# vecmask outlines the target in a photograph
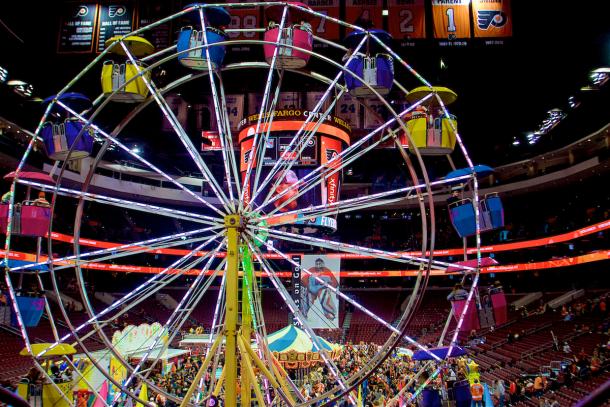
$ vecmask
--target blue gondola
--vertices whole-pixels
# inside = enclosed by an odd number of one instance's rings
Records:
[[[365,44],[361,48],[365,53],[358,52],[347,66],[349,70],[361,78],[381,95],[387,95],[393,86],[394,74],[393,60],[391,56],[385,53],[383,47],[374,40],[369,38]],[[363,82],[348,73],[344,73],[345,81],[350,94],[355,97],[373,97],[376,95]],[[356,31],[351,33],[346,37],[345,42],[351,53],[355,50],[366,34],[365,32]],[[384,43],[389,45],[392,39],[391,35],[384,30],[374,29],[369,31]]]
[[[467,198],[455,201],[449,203],[449,211],[452,224],[460,237],[467,237],[476,234],[475,213],[475,208],[472,199]],[[504,212],[501,200],[497,193],[487,193],[479,202],[479,220],[480,232],[484,232],[497,229],[504,227]],[[488,176],[493,173],[493,169],[485,165],[476,165],[472,168],[463,168],[454,170],[447,174],[446,179],[457,178],[466,175],[474,173],[479,177],[483,177]],[[452,181],[452,183],[464,183],[469,180]]]
[[[59,120],[52,120],[44,123],[40,133],[48,157],[54,160],[81,159],[90,155],[93,148],[94,134],[91,128],[84,129],[84,124],[76,118],[72,118],[59,104],[54,104],[48,117],[59,116]],[[71,93],[65,93],[58,97],[55,95],[43,100],[45,105],[50,103],[56,98],[71,109],[80,114],[91,107],[91,102],[89,98],[79,93],[69,92]],[[71,147],[73,152],[69,155]],[[82,131],[82,136],[78,136]]]
[[[179,62],[184,66],[192,69],[201,70],[208,70],[208,60],[206,55],[205,44],[200,17],[199,8],[196,8],[185,16],[189,18],[191,25],[183,27],[179,35],[177,45],[177,51],[181,53],[178,57]],[[226,41],[227,37],[222,28],[230,24],[231,17],[228,11],[220,7],[206,7],[202,9],[206,27],[206,38],[209,46],[209,56],[212,69],[216,69],[222,65],[226,52],[225,45],[211,46],[220,42]],[[189,4],[184,9],[199,5],[197,4]]]
[[[36,296],[16,295],[16,301],[25,326],[28,327],[33,327],[37,326],[44,312],[45,306],[45,298]],[[6,262],[6,260],[0,261],[0,267],[4,268],[8,264],[8,268],[14,268],[35,263],[26,261],[14,260],[11,259]],[[24,272],[48,272],[49,270],[46,265],[40,265],[24,270]],[[10,321],[12,326],[17,327],[18,325],[17,318],[12,307],[11,309]]]
[[[471,199],[463,199],[449,204],[449,209],[451,221],[455,229],[460,237],[468,237],[476,234],[475,209],[474,205]],[[497,193],[490,193],[480,200],[479,205],[479,225],[481,233],[497,229],[504,227],[504,213],[502,203]]]

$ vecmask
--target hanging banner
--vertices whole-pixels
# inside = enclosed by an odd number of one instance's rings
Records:
[[[195,131],[216,131],[217,129],[215,118],[213,120],[213,106],[212,102],[209,97],[206,102],[194,103],[189,110],[189,114],[190,114],[195,127]]]
[[[299,92],[280,92],[278,100],[276,109],[301,109],[301,98]]]
[[[421,39],[426,37],[425,24],[425,9],[424,0],[389,0],[388,6],[389,10],[388,20],[389,32],[396,40],[407,39]]]
[[[432,0],[433,27],[434,31],[434,38],[439,39],[449,40],[466,39],[470,38],[470,18],[469,6],[470,0]]]
[[[296,305],[298,309],[302,311],[301,300],[302,293],[301,280],[301,256],[296,255],[291,257],[292,261],[298,265],[292,264],[292,274],[291,279],[292,285],[291,296]],[[292,315],[293,320],[293,324],[299,325],[296,316]]]
[[[260,109],[262,104],[263,95],[262,94],[254,93],[248,93],[248,115],[251,115],[260,113]]]
[[[345,14],[346,22],[352,24],[359,26],[366,29],[369,28],[383,28],[382,20],[383,8],[383,0],[347,0],[346,5]],[[347,33],[351,32],[352,30],[348,28]]]
[[[325,92],[306,92],[306,109],[313,111],[317,104],[322,98]],[[331,93],[322,104],[322,105],[317,112],[324,113],[329,106],[330,102],[333,97]],[[329,114],[333,114],[332,110]]]
[[[329,166],[327,163],[339,155],[342,150],[341,140],[324,136],[321,136],[321,158],[320,162],[322,166],[335,169],[341,166],[341,159],[337,159]],[[337,202],[339,196],[340,178],[341,171],[336,171],[333,175],[327,176],[322,184],[322,204],[333,204]]]
[[[77,53],[92,52],[93,48],[99,9],[98,5],[94,3],[89,3],[85,4],[67,4],[63,6],[62,11],[57,50],[58,53]]]
[[[105,42],[109,39],[115,36],[119,36],[127,34],[133,31],[134,23],[134,14],[132,6],[126,3],[120,4],[106,4],[100,6],[97,41],[97,52],[102,52],[105,48]]]
[[[340,258],[323,255],[303,255],[302,260],[301,281],[302,289],[302,299],[301,301],[303,313],[310,327],[316,329],[333,329],[339,327],[339,304],[338,295],[327,286],[331,286],[338,289],[340,282]],[[302,271],[306,269],[309,273]]]
[[[376,99],[365,99],[364,104],[365,102],[366,107],[364,110],[364,129],[374,129],[380,126],[385,123],[385,118],[387,114],[387,109],[383,103]]]
[[[312,26],[313,34],[322,38],[335,41],[340,39],[339,32],[339,25],[331,21],[311,15],[308,15],[309,21]],[[316,12],[338,19],[340,18],[339,0],[308,0],[304,2]],[[318,42],[314,42],[314,46],[321,44]]]
[[[356,129],[361,128],[360,111],[360,106],[357,102],[356,99],[347,93],[346,93],[341,96],[338,103],[337,115],[348,123],[352,129]]]
[[[176,117],[179,124],[183,129],[186,128],[187,120],[189,111],[188,107],[188,103],[178,94],[173,93],[165,96],[165,99],[169,107]],[[163,116],[162,131],[165,132],[175,132],[172,126],[165,116]]]
[[[232,8],[228,9],[231,15],[231,21],[228,27],[230,29],[247,29],[264,27],[261,13],[262,11],[262,7],[240,7],[238,8]],[[229,39],[234,40],[241,39],[239,40],[247,39],[254,40],[262,38],[259,32],[228,32]],[[227,3],[240,3],[243,1],[237,0],[228,0]],[[251,46],[244,46],[248,50]],[[257,2],[256,0],[251,2]]]
[[[227,113],[230,125],[230,130],[235,131],[238,129],[240,120],[244,117],[244,108],[245,96],[242,94],[235,95],[226,95],[225,99],[226,101]]]
[[[510,0],[472,0],[472,16],[474,23],[474,36],[478,38],[501,37],[512,37],[512,20]]]
[[[160,2],[156,3],[140,0],[138,4],[138,28],[144,27],[157,21],[163,16],[171,15],[170,2]],[[172,29],[171,22],[166,22],[144,32],[142,35],[151,42],[155,49],[159,50],[167,48],[172,44],[171,37]]]

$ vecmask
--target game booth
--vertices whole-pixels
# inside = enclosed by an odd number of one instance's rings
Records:
[[[317,127],[317,117],[309,122],[304,123],[312,112],[299,109],[276,110],[271,125],[264,121],[260,124],[258,138],[255,134],[259,115],[251,115],[240,122],[239,141],[241,150],[240,159],[240,169],[242,178],[246,178],[249,166],[251,167],[250,178],[244,182],[246,201],[254,200],[253,204],[258,205],[267,195],[272,198],[265,211],[276,211],[296,220],[295,225],[303,227],[306,232],[313,233],[318,230],[335,231],[337,226],[336,218],[332,216],[321,216],[309,218],[293,211],[313,206],[333,204],[338,201],[341,181],[341,171],[332,171],[341,163],[340,159],[332,160],[342,152],[350,143],[351,128],[343,119],[328,115],[311,138],[309,133]],[[329,174],[324,181],[297,197],[301,186],[311,179],[314,171],[323,171]],[[295,162],[288,172],[281,169],[276,172],[273,170],[286,162]],[[261,145],[268,131],[269,136],[264,147],[264,155],[260,153]],[[303,125],[304,128],[298,140],[293,142],[294,137]],[[262,169],[257,182],[255,174],[258,165]],[[265,185],[264,181],[271,172],[275,172],[269,181]],[[253,151],[256,137],[259,152]],[[284,221],[280,216],[277,221]]]

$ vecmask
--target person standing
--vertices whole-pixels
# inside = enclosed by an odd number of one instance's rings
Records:
[[[478,379],[474,379],[474,381],[470,389],[472,398],[473,406],[474,407],[483,407],[483,397],[484,389],[482,385],[480,383]]]

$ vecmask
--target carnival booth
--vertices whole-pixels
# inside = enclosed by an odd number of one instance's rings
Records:
[[[73,388],[75,383],[74,378],[69,378],[65,380],[55,380],[51,382],[47,379],[42,384],[38,384],[25,382],[20,382],[17,389],[17,393],[24,399],[28,401],[32,406],[51,407],[72,407],[74,398]],[[55,345],[50,343],[37,343],[31,345],[31,353],[27,348],[21,349],[20,356],[40,355],[41,364],[42,368],[46,370],[50,376],[53,372],[53,366],[57,366],[66,357],[70,357],[76,353],[76,349],[72,345],[65,343],[60,343]]]
[[[71,160],[84,158],[89,156],[92,152],[94,139],[94,131],[76,118],[72,117],[59,105],[55,104],[52,109],[48,117],[52,119],[44,123],[40,133],[42,138],[47,156],[53,160]],[[79,114],[91,107],[91,101],[83,94],[70,92],[72,93],[65,93],[59,96],[55,95],[49,97],[42,102],[46,105],[56,100],[61,102]]]
[[[108,60],[104,62],[102,69],[101,83],[103,92],[106,97],[112,97],[113,101],[129,103],[140,102],[144,100],[148,95],[149,91],[143,78],[150,79],[151,75],[150,71],[139,76],[138,70],[142,70],[146,68],[146,64],[140,61],[136,61],[137,66],[134,65],[127,55],[121,44],[116,44],[111,51],[119,61],[112,60]],[[134,58],[142,57],[153,53],[154,47],[149,41],[144,38],[137,36],[130,36],[122,40],[124,44]],[[120,36],[116,36],[107,40],[105,44],[106,48],[123,38]]]
[[[196,7],[203,5],[199,3],[195,3],[185,7],[185,9],[195,8],[184,16],[189,19],[190,25],[181,28],[177,43],[178,61],[185,67],[197,70],[207,70],[210,64],[213,70],[221,67],[226,53],[226,49],[224,45],[213,45],[227,40],[227,36],[224,31],[224,27],[230,25],[231,17],[228,11],[220,7]],[[204,34],[201,18],[202,14],[206,29]],[[206,54],[206,41],[209,47],[208,54]]]
[[[375,97],[375,94],[365,83],[367,84],[382,96],[389,94],[393,85],[394,75],[393,59],[376,40],[368,37],[363,46],[347,65],[347,69],[364,80],[364,84],[361,80],[346,72],[344,74],[346,85],[350,94],[355,97]],[[367,34],[366,32],[359,31],[355,31],[346,36],[345,43],[350,50],[350,54],[354,53],[358,45]],[[391,35],[384,30],[376,29],[369,30],[370,34],[375,36],[385,44],[390,45],[392,40]]]
[[[421,155],[447,155],[453,152],[456,142],[457,121],[454,115],[446,116],[439,102],[435,96],[438,95],[446,107],[457,99],[457,94],[451,90],[445,87],[431,87],[423,86],[414,89],[406,95],[406,100],[410,103],[415,103],[432,93],[435,94],[417,107],[407,118],[406,125],[414,144],[409,146],[410,150],[414,152],[416,146]]]
[[[472,236],[476,234],[476,223],[475,206],[472,198],[465,198],[449,203],[449,211],[452,224],[458,234],[461,238]],[[492,192],[487,194],[479,200],[479,225],[481,233],[498,229],[504,227],[504,213],[502,201],[496,192]],[[490,175],[493,171],[490,167],[482,165],[478,165],[473,168],[465,168],[452,171],[447,175],[446,179],[456,178],[465,175],[474,173],[478,177],[484,177]]]
[[[309,23],[310,15],[306,12],[297,8],[289,7],[287,10],[283,29],[280,34],[280,25],[285,5],[276,5],[265,8],[265,14],[267,19],[268,27],[264,35],[264,41],[275,43],[280,35],[279,43],[286,46],[280,46],[276,59],[276,66],[280,68],[297,69],[305,67],[311,55],[301,50],[289,47],[292,46],[308,51],[312,51],[313,45],[313,37],[311,24]],[[273,56],[277,46],[273,44],[264,43],[264,50],[265,58],[268,63],[272,62]],[[299,2],[287,2],[289,3],[309,9],[309,7],[303,3]]]
[[[324,363],[320,351],[317,346],[307,335],[303,330],[293,325],[290,325],[282,329],[268,335],[268,346],[273,355],[285,369],[306,369]],[[339,356],[341,348],[339,345],[333,344],[320,337],[316,337],[323,349],[329,353],[333,359]]]
[[[31,189],[28,185],[26,195],[26,199],[20,202],[15,199],[15,204],[13,208],[11,227],[11,234],[14,235],[36,237],[45,237],[49,229],[51,212],[49,203],[40,194],[38,199],[31,199]],[[55,182],[48,174],[40,172],[29,172],[23,171],[18,174],[19,179],[40,183],[51,184]],[[8,229],[9,207],[9,203],[5,202],[3,197],[3,203],[0,203],[0,234],[6,234]],[[4,176],[4,179],[11,180],[18,176],[16,172],[12,172]]]
[[[263,157],[259,157],[253,146],[257,124],[258,115],[250,115],[240,123],[239,141],[241,150],[240,169],[242,176],[245,180],[250,159],[255,160],[250,164],[252,169],[250,179],[244,181],[246,191],[245,200],[253,199],[259,205],[267,195],[271,194],[271,201],[264,211],[276,210],[292,218],[291,224],[301,226],[312,232],[321,229],[332,231],[336,230],[336,220],[333,216],[306,217],[301,214],[290,213],[291,211],[317,205],[329,205],[338,201],[341,181],[341,171],[330,173],[319,186],[312,188],[297,198],[299,191],[299,183],[310,179],[314,170],[321,166],[331,171],[342,163],[339,158],[328,164],[350,144],[350,127],[344,120],[329,115],[319,127],[314,136],[303,146],[308,133],[317,126],[317,119],[312,120],[304,126],[301,138],[289,148],[294,136],[312,112],[297,109],[275,111],[272,124],[265,123],[260,125],[258,143],[262,142],[264,133],[270,131]],[[279,170],[265,186],[261,185],[275,165],[284,161],[295,161],[290,171]],[[262,160],[260,180],[258,185],[262,189],[255,195],[251,190],[255,181],[255,170],[258,160]]]

